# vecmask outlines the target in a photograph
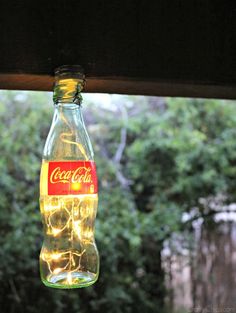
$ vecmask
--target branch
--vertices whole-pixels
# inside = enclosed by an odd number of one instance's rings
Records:
[[[126,108],[124,105],[120,105],[119,108],[119,109],[121,112],[121,114],[123,122],[123,126],[120,133],[120,142],[117,149],[115,154],[113,158],[113,162],[115,163],[116,169],[116,175],[117,179],[120,183],[123,188],[127,189],[131,183],[131,181],[126,178],[123,174],[121,168],[121,160],[126,146],[127,138],[127,132],[128,116]]]
[[[123,153],[126,145],[127,136],[127,132],[128,116],[126,108],[124,105],[120,105],[119,108],[121,112],[123,123],[124,126],[122,127],[120,135],[120,142],[118,146],[117,150],[113,158],[113,161],[116,163],[120,163],[122,158]]]
[[[219,211],[214,210],[208,211],[210,212],[198,214],[189,219],[181,224],[181,230],[183,230],[187,227],[190,227],[194,221],[198,220],[198,219],[202,218],[204,219],[215,215],[221,213],[236,213],[236,210],[232,210],[227,209]]]

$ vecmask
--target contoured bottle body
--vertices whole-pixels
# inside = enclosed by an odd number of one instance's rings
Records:
[[[96,166],[93,157],[93,152],[89,138],[86,130],[84,124],[80,106],[74,103],[64,103],[56,103],[52,125],[46,141],[43,156],[40,179],[40,207],[44,229],[44,241],[40,255],[40,266],[41,278],[45,285],[56,288],[76,288],[89,286],[97,280],[99,271],[99,258],[94,236],[94,226],[97,210],[98,199],[97,188]]]

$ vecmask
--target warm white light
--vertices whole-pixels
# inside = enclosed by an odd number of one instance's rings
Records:
[[[53,274],[57,274],[63,271],[63,268],[56,268],[53,270]]]

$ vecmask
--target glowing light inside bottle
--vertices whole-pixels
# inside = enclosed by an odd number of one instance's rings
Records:
[[[94,245],[94,221],[96,213],[97,199],[97,194],[92,195],[66,196],[50,196],[44,197],[44,204],[41,208],[41,212],[43,217],[44,225],[47,236],[52,239],[55,238],[55,246],[58,244],[61,248],[50,250],[42,249],[40,257],[41,259],[46,265],[48,269],[48,275],[47,280],[53,282],[56,276],[64,275],[65,277],[63,284],[68,286],[78,282],[78,277],[79,273],[84,271],[83,264],[83,257],[87,249]],[[73,243],[71,247],[64,250],[61,247],[64,240]],[[89,262],[86,258],[85,262]]]

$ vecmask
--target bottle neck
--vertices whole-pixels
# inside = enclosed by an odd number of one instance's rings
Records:
[[[59,107],[64,107],[70,109],[71,109],[77,106],[78,107],[81,105],[82,101],[81,91],[82,91],[84,84],[84,79],[74,78],[58,78],[55,83],[54,87],[53,98],[54,104]]]
[[[77,103],[65,102],[59,102],[54,105],[55,111],[55,116],[54,114],[55,121],[60,121],[66,124],[70,127],[79,127],[84,126],[83,116],[82,114],[81,105],[75,104]]]

